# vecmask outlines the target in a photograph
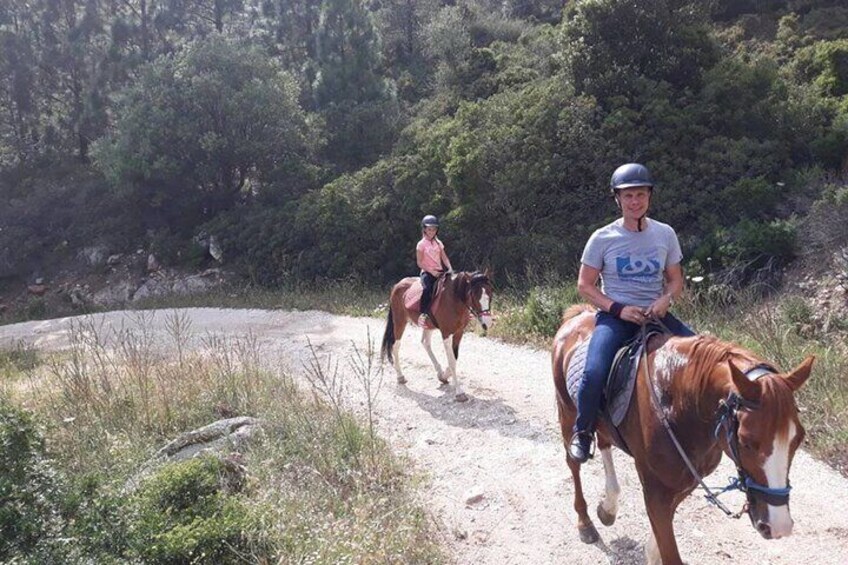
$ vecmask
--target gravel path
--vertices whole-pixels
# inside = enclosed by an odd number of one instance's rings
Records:
[[[454,402],[452,387],[440,386],[419,341],[420,329],[408,328],[400,349],[402,366],[409,384],[396,386],[392,369],[387,364],[376,406],[378,431],[428,475],[421,497],[441,527],[446,542],[457,563],[515,564],[590,563],[641,564],[649,527],[643,506],[639,482],[628,456],[614,452],[622,492],[618,522],[607,528],[595,519],[602,541],[588,546],[578,540],[572,503],[572,484],[558,430],[548,352],[509,345],[470,334],[463,339],[458,368],[471,400],[463,404]],[[690,564],[848,564],[848,480],[800,450],[791,470],[794,535],[788,539],[769,541],[760,538],[746,518],[734,521],[708,505],[697,493],[680,505],[675,522],[680,553]],[[180,310],[192,320],[192,332],[241,335],[252,332],[268,353],[266,358],[300,373],[311,355],[307,339],[321,358],[332,357],[343,369],[355,346],[364,350],[369,335],[377,344],[384,330],[383,320],[336,316],[317,311],[293,312],[202,308]],[[22,339],[47,350],[65,347],[71,318],[0,326],[0,347]],[[603,469],[599,458],[583,467],[584,486],[589,506],[593,509],[603,490]],[[94,316],[95,323],[105,328],[137,324],[137,314],[114,312]],[[720,485],[735,472],[726,458],[707,484]],[[148,323],[164,335],[164,323],[170,311],[158,311]],[[725,495],[732,509],[741,507],[741,495]],[[436,342],[433,349],[441,360],[445,355]],[[466,503],[471,495],[483,495],[477,503]]]

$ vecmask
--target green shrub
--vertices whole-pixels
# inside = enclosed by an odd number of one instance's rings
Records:
[[[130,528],[131,553],[146,563],[242,563],[251,550],[247,534],[250,524],[249,513],[241,501],[227,491],[224,485],[228,471],[222,462],[212,457],[204,457],[169,465],[147,480],[135,495],[132,503],[134,514]]]
[[[569,306],[580,301],[575,287],[570,286],[552,288],[548,287],[536,287],[529,292],[524,311],[524,321],[527,330],[535,334],[551,337],[555,334],[560,325],[563,311]]]
[[[25,308],[25,314],[27,319],[41,319],[45,318],[47,311],[46,301],[41,297],[33,297],[28,302]]]
[[[0,562],[48,562],[61,562],[61,546],[57,540],[64,524],[61,501],[63,493],[62,484],[46,454],[44,440],[33,419],[28,413],[10,405],[6,400],[0,398]]]
[[[22,340],[14,345],[11,349],[4,350],[0,350],[0,369],[5,366],[9,366],[17,372],[25,372],[33,369],[41,364],[41,358],[38,349]]]
[[[789,296],[780,303],[780,310],[781,316],[787,324],[795,329],[798,333],[804,333],[809,331],[814,321],[812,308],[802,296]]]

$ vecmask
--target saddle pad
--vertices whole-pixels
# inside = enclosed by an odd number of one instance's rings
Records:
[[[404,294],[404,305],[408,310],[419,311],[420,309],[420,301],[423,290],[420,280],[416,280],[406,291]]]
[[[638,366],[638,362],[632,366],[628,379],[621,388],[621,392],[611,399],[607,399],[601,410],[602,414],[607,416],[614,426],[619,426],[627,413],[635,383],[636,370]],[[577,406],[577,395],[585,366],[589,340],[587,339],[577,346],[569,362],[566,377],[567,392]]]

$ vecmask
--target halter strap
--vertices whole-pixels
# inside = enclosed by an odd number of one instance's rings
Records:
[[[738,479],[733,483],[733,487],[746,493],[749,500],[755,496],[762,499],[768,504],[774,506],[780,506],[788,504],[791,487],[788,481],[786,487],[771,487],[757,483],[742,466],[739,452],[738,429],[739,425],[737,413],[740,409],[753,410],[759,408],[759,404],[745,399],[732,390],[726,399],[721,401],[716,412],[717,420],[714,434],[716,438],[723,427],[725,431],[725,439],[730,453],[730,457],[737,469]],[[767,374],[778,373],[775,368],[767,364],[762,363],[745,372],[745,376],[750,380],[755,380]]]

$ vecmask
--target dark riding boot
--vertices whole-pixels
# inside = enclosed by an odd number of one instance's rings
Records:
[[[568,455],[571,459],[579,464],[583,464],[589,459],[593,457],[593,453],[591,451],[593,440],[593,434],[590,432],[576,432],[572,437],[567,450]]]

